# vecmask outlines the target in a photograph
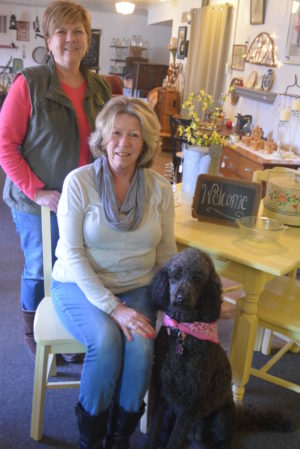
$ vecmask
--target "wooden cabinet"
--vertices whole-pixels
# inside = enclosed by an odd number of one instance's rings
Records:
[[[237,146],[234,150],[230,145],[225,143],[223,149],[223,153],[221,157],[220,173],[228,177],[245,179],[246,180],[252,180],[253,173],[258,170],[270,169],[276,166],[288,167],[296,169],[300,166],[300,157],[298,163],[287,159],[286,160],[266,159],[259,155],[259,152],[256,154],[242,147]]]
[[[139,63],[134,62],[132,66],[132,75],[133,81],[132,92],[132,96],[137,95],[135,96],[146,97],[149,91],[156,87],[162,86],[163,81],[167,74],[168,67],[167,65],[147,63]]]
[[[170,133],[169,114],[179,114],[179,92],[174,89],[169,89],[159,88],[158,90],[157,111],[158,117],[162,127],[161,132],[164,133]]]

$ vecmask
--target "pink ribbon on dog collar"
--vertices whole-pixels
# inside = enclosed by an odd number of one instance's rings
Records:
[[[179,323],[175,320],[171,318],[166,314],[164,314],[163,325],[167,327],[171,327],[179,329],[180,331],[193,336],[196,338],[203,340],[207,340],[211,341],[215,343],[219,343],[217,327],[217,323],[215,322],[210,323],[202,322],[184,323]]]

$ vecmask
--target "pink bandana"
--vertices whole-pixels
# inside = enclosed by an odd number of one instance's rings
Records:
[[[211,341],[215,343],[219,343],[217,327],[216,322],[208,323],[203,322],[183,323],[177,323],[177,321],[172,319],[166,314],[164,314],[163,325],[167,327],[177,328],[182,332],[193,336],[199,339],[203,340],[207,340]]]

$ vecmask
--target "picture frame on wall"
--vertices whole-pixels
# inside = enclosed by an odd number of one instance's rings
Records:
[[[14,74],[21,70],[22,68],[23,70],[23,60],[20,58],[14,58],[13,61],[13,70],[12,70]]]
[[[289,7],[289,26],[286,44],[285,59],[285,63],[296,64],[300,64],[300,0],[291,0]]]
[[[254,25],[263,24],[265,19],[265,14],[266,0],[251,0],[250,3],[250,24]]]
[[[233,45],[232,54],[232,58],[231,69],[233,70],[237,70],[244,71],[245,67],[245,61],[247,49],[247,45]]]
[[[176,55],[178,59],[184,59],[185,55],[185,46],[184,44],[186,40],[187,34],[187,26],[180,26],[178,29],[177,48],[177,55]]]
[[[91,42],[86,55],[85,56],[82,61],[86,66],[97,71],[98,74],[99,66],[99,58],[100,42],[102,33],[102,29],[92,29],[91,32]]]

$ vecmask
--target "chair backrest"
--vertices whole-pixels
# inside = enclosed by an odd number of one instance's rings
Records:
[[[117,75],[104,75],[104,76],[111,86],[112,90],[112,95],[123,95],[123,90],[122,79]]]
[[[253,173],[253,175],[252,179],[254,182],[267,181],[270,175],[275,175],[281,173],[287,173],[300,174],[300,169],[298,168],[297,170],[286,167],[278,166],[275,167],[270,169],[260,170],[258,170]]]
[[[147,96],[147,100],[148,104],[152,107],[157,115],[158,115],[158,91],[160,88],[158,87],[156,87],[154,88],[148,92]]]
[[[173,162],[175,166],[175,162],[178,158],[176,155],[177,152],[182,150],[182,143],[186,143],[186,139],[179,134],[178,128],[181,124],[183,126],[187,126],[191,123],[191,119],[186,119],[170,114],[169,113],[170,126],[171,142],[173,161]]]
[[[253,174],[252,181],[260,183],[262,183],[262,197],[264,197],[266,193],[266,183],[268,180],[270,176],[276,175],[284,173],[299,174],[300,176],[300,167],[296,170],[287,167],[277,166],[270,169],[260,170],[255,171]]]
[[[42,233],[43,257],[44,284],[44,290],[45,296],[50,296],[50,289],[52,269],[52,258],[51,235],[51,230],[50,209],[46,206],[42,206],[41,209]]]

